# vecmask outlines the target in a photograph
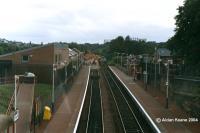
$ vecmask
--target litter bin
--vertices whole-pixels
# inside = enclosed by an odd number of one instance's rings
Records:
[[[52,116],[51,111],[50,107],[46,106],[44,108],[43,120],[50,120],[51,118],[51,114]]]

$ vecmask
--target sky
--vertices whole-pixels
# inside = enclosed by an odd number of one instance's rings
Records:
[[[0,38],[7,38],[5,39],[25,42],[44,43],[59,41],[85,43],[102,43],[106,40],[113,39],[120,35],[124,36],[128,35],[150,41],[163,42],[167,40],[174,35],[175,22],[174,17],[178,14],[177,8],[182,5],[184,0],[0,0],[1,5],[0,8]]]

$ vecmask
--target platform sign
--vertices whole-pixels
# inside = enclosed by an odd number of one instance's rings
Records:
[[[19,118],[19,110],[18,109],[14,111],[14,116],[13,121],[16,122]]]

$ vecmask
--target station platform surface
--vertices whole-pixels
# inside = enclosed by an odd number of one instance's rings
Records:
[[[56,111],[53,115],[52,119],[45,125],[41,125],[41,126],[37,128],[36,132],[39,133],[72,133],[74,129],[78,115],[80,108],[82,100],[86,86],[88,78],[89,71],[89,67],[87,66],[82,66],[81,70],[80,71],[76,77],[75,76],[74,81],[69,91],[65,94],[64,93],[62,99],[55,103],[59,106],[57,108],[56,106]]]
[[[162,105],[153,97],[142,88],[136,83],[132,80],[132,78],[117,68],[113,66],[110,66],[111,69],[120,79],[128,88],[140,103],[157,126],[160,130],[163,133],[191,133],[192,131],[187,128],[183,123],[184,122],[172,122],[162,121],[162,119],[168,119],[168,118],[173,120],[176,118],[180,118],[181,120],[181,113],[179,116],[175,115],[168,109],[167,109]]]
[[[30,125],[32,110],[34,95],[34,85],[32,84],[26,84],[24,83],[20,85],[19,90],[17,94],[17,107],[19,110],[19,118],[16,122],[16,132],[21,133],[29,133],[30,131]]]

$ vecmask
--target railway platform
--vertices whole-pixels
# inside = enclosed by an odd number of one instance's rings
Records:
[[[57,101],[56,106],[56,111],[53,115],[52,119],[47,123],[48,122],[43,122],[41,126],[35,131],[38,133],[68,133],[73,132],[76,122],[78,116],[85,90],[88,80],[89,71],[89,67],[87,66],[83,66],[78,74],[74,79],[74,82],[72,86],[69,91],[64,94],[63,94],[62,98]]]
[[[179,133],[189,133],[193,132],[184,125],[183,122],[177,122],[173,121],[176,118],[181,119],[181,114],[177,116],[178,115],[173,114],[169,109],[164,109],[166,108],[162,105],[153,97],[147,92],[143,89],[136,83],[132,80],[131,81],[131,77],[127,75],[117,68],[113,66],[110,66],[110,68],[118,78],[119,79],[121,80],[132,93],[139,102],[143,107],[154,122],[159,128],[160,129],[162,133],[169,133],[174,132]],[[171,119],[172,121],[170,121]]]
[[[17,119],[16,126],[16,132],[21,133],[29,133],[30,131],[29,126],[30,126],[29,124],[31,120],[31,116],[33,103],[34,95],[34,86],[33,84],[29,84],[23,83],[22,85],[21,83],[17,96],[17,101],[18,99],[17,104],[18,102],[17,107],[19,110],[20,119],[18,121]]]

